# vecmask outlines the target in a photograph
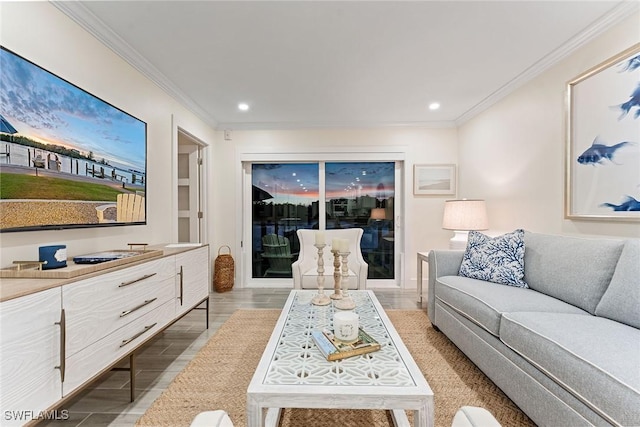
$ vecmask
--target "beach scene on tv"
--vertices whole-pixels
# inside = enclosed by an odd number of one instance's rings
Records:
[[[0,50],[0,198],[0,231],[12,231],[145,222],[146,154],[146,123],[134,117],[6,49]]]

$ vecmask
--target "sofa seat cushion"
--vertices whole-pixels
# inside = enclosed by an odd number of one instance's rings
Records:
[[[443,276],[436,279],[435,292],[436,299],[445,304],[496,336],[499,336],[501,316],[504,312],[525,311],[545,311],[579,314],[589,316],[586,312],[576,307],[541,293],[527,289],[509,286],[458,276]]]
[[[519,312],[503,314],[500,330],[500,338],[505,344],[546,374],[560,385],[611,423],[627,426],[640,424],[640,330],[605,318],[564,313]]]

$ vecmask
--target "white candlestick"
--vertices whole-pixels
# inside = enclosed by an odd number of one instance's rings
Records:
[[[317,279],[318,289],[318,293],[312,300],[312,304],[322,306],[330,304],[331,301],[330,298],[324,295],[324,265],[323,250],[326,244],[314,244],[318,251],[318,256],[317,269],[318,275]]]
[[[335,307],[342,310],[350,310],[355,308],[355,304],[349,293],[348,288],[349,280],[348,257],[350,253],[347,246],[347,251],[340,253],[342,260],[342,270],[341,279],[343,288],[342,291],[342,298],[340,301],[336,301]],[[348,244],[348,240],[344,242]]]
[[[337,238],[333,238],[332,241],[331,250],[340,252],[341,246],[341,242],[340,244],[341,239]]]
[[[340,255],[338,249],[337,250],[338,244],[337,239],[334,239],[334,244],[331,251],[334,256],[334,293],[330,295],[330,298],[336,300],[340,300],[342,297],[340,285],[341,281],[340,262]]]
[[[341,239],[341,244],[340,251],[341,253],[348,252],[349,250],[349,240],[347,239]]]
[[[325,236],[324,232],[320,231],[317,231],[315,234],[315,244],[318,245],[325,245]]]

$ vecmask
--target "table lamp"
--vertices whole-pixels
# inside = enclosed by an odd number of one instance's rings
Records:
[[[377,222],[377,226],[378,234],[377,232],[378,242],[378,248],[381,248],[382,242],[382,225],[381,221],[386,220],[386,214],[384,208],[372,208],[370,214],[370,219]]]
[[[387,219],[386,218],[385,209],[383,208],[372,208],[371,211],[370,215],[370,219],[378,221]]]
[[[488,227],[488,221],[485,202],[484,200],[461,199],[459,200],[449,200],[445,201],[445,205],[443,219],[442,228],[454,231],[454,235],[450,240],[449,249],[465,249],[468,237],[468,231],[475,230],[486,230]]]

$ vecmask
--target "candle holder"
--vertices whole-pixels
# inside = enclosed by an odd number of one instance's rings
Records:
[[[323,250],[326,244],[319,244],[317,243],[313,245],[317,248],[318,252],[317,273],[318,294],[312,299],[312,304],[322,306],[330,304],[331,302],[330,298],[324,294],[324,284],[325,280],[324,275],[324,267]]]
[[[349,251],[339,252],[342,259],[342,284],[343,282],[342,299],[336,302],[335,307],[339,309],[346,310],[350,310],[355,308],[355,304],[349,293],[348,288],[349,280],[348,257],[350,253]]]
[[[334,264],[333,262],[334,270],[334,293],[330,297],[331,299],[336,300],[341,300],[342,298],[341,290],[340,286],[341,282],[340,261],[339,250],[331,248],[333,249],[331,251],[334,257]]]

